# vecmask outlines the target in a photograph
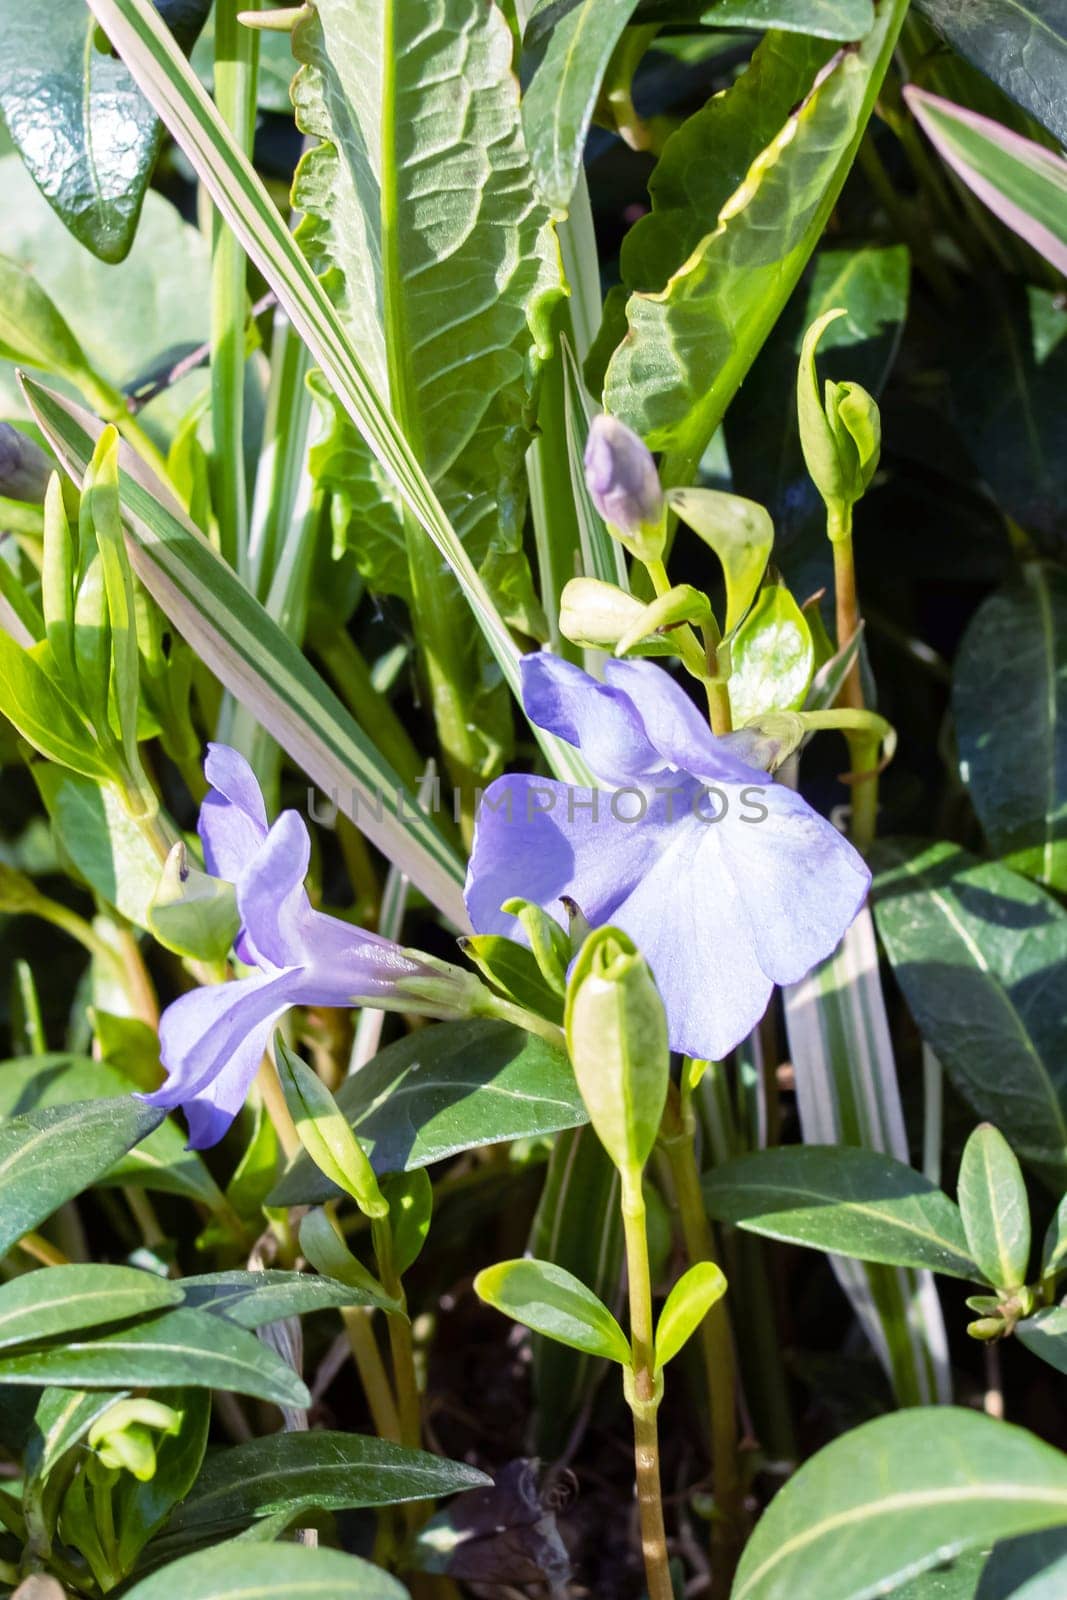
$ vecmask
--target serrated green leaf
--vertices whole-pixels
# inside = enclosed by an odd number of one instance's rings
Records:
[[[970,1253],[988,1282],[1001,1290],[1013,1290],[1026,1284],[1031,1240],[1029,1205],[1023,1176],[1018,1161],[1007,1142],[997,1129],[986,1123],[973,1131],[963,1151],[958,1184],[958,1201]]]
[[[904,1410],[862,1425],[817,1453],[782,1489],[760,1521],[741,1558],[730,1600],[796,1600],[813,1571],[818,1571],[820,1600],[867,1600],[896,1588],[896,1584],[969,1548],[1067,1521],[1067,1458],[1026,1431],[967,1410],[940,1406]]]
[[[1048,975],[1067,959],[1067,913],[1036,885],[999,864],[979,862],[954,846],[897,841],[878,845],[876,857],[875,912],[879,931],[898,981],[925,1038],[972,1109],[1001,1129],[1017,1154],[1062,1193],[1067,1178],[1067,1025],[1057,986]]]
[[[703,1189],[710,1216],[753,1232],[866,1261],[928,1269],[974,1281],[981,1277],[970,1255],[957,1206],[921,1174],[886,1155],[858,1147],[806,1145],[757,1152],[725,1162],[704,1176]]]
[[[698,1327],[709,1309],[720,1299],[727,1289],[726,1279],[718,1266],[710,1262],[699,1262],[691,1266],[673,1286],[661,1311],[655,1334],[655,1356],[657,1368],[666,1366],[679,1352]]]
[[[429,1498],[487,1485],[489,1479],[475,1468],[376,1438],[333,1431],[281,1433],[261,1438],[216,1453],[207,1462],[188,1498],[174,1513],[165,1533],[168,1538],[236,1527],[284,1508],[344,1509],[394,1504]]]
[[[0,1128],[0,1257],[25,1233],[30,1231],[67,1201],[101,1178],[122,1156],[160,1124],[164,1114],[129,1097],[82,1102],[29,1112],[9,1118]]]
[[[146,1578],[127,1591],[127,1600],[292,1600],[299,1595],[300,1600],[407,1600],[407,1590],[384,1571],[353,1555],[332,1549],[273,1543],[261,1546],[236,1541],[185,1557]],[[305,1438],[316,1438],[320,1435],[300,1435]]]
[[[738,726],[769,711],[797,710],[804,704],[814,667],[814,649],[810,628],[799,606],[784,585],[767,585],[731,642],[731,671],[729,689],[734,721]]]
[[[652,448],[668,451],[667,482],[686,481],[798,279],[820,235],[853,160],[904,17],[905,0],[883,4],[874,26],[857,50],[841,51],[826,61],[826,48],[796,35],[768,34],[740,83],[696,115],[668,141],[652,181],[653,211],[633,232],[622,260],[624,280],[633,291],[627,305],[628,337],[611,358],[605,381],[605,405],[641,433]]]
[[[1011,866],[1054,889],[1067,890],[1067,664],[1067,576],[1058,569],[1027,562],[1015,583],[984,601],[969,624],[956,657],[952,694],[961,771],[993,850]],[[1001,669],[990,672],[990,663],[1001,663]]]
[[[223,1318],[183,1307],[162,1313],[136,1325],[90,1339],[72,1339],[59,1346],[21,1353],[0,1360],[0,1382],[86,1388],[114,1388],[121,1385],[152,1389],[180,1385],[224,1389],[288,1406],[306,1407],[310,1396],[299,1375],[252,1333]]]
[[[26,1273],[0,1287],[0,1349],[46,1340],[68,1332],[139,1317],[178,1303],[183,1299],[181,1287],[151,1273],[128,1267],[77,1263]]]
[[[429,1165],[461,1151],[515,1138],[534,1137],[585,1123],[586,1113],[565,1054],[541,1039],[501,1022],[477,1019],[434,1026],[390,1045],[342,1085],[336,1099],[379,1173]],[[269,1199],[272,1205],[313,1204],[335,1197],[337,1192],[302,1154],[285,1174]]]
[[[568,1271],[550,1262],[522,1258],[499,1263],[478,1273],[473,1285],[481,1300],[541,1335],[589,1354],[629,1366],[631,1359],[630,1346],[618,1322],[597,1296]]]

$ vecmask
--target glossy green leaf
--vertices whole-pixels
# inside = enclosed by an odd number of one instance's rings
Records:
[[[1055,152],[974,111],[910,85],[904,91],[909,107],[940,155],[972,192],[1002,221],[1061,272],[1067,269],[1067,161]]]
[[[730,700],[736,726],[770,711],[798,710],[804,703],[814,668],[814,649],[810,627],[796,602],[784,585],[767,585],[731,642]]]
[[[1016,1336],[1025,1347],[1061,1373],[1067,1374],[1067,1307],[1058,1306],[1041,1311],[1016,1326]]]
[[[1062,94],[1063,73],[1067,68],[1067,15],[1060,0],[920,0],[916,5],[954,48],[1062,141],[1067,143],[1067,117]]]
[[[89,777],[108,778],[111,769],[97,750],[95,740],[87,724],[77,713],[46,671],[38,652],[22,649],[6,632],[0,631],[0,709],[28,742],[49,759]]]
[[[904,1410],[859,1426],[818,1453],[780,1491],[760,1521],[741,1558],[730,1600],[797,1600],[813,1571],[818,1573],[820,1600],[868,1600],[959,1552],[998,1539],[1067,1522],[1067,1457],[1023,1430],[961,1408],[939,1407]]]
[[[1059,1600],[1067,1586],[1067,1527],[1025,1536],[998,1544],[989,1557],[973,1600]]]
[[[123,1155],[160,1124],[163,1113],[126,1097],[81,1102],[14,1115],[0,1126],[0,1257],[25,1233],[33,1229],[67,1201],[102,1177]]]
[[[0,1382],[75,1387],[85,1389],[131,1387],[154,1389],[177,1385],[226,1389],[288,1406],[307,1407],[310,1395],[298,1374],[250,1332],[224,1319],[182,1306],[127,1328],[91,1339],[67,1340],[64,1344],[0,1359]]]
[[[0,25],[6,45],[0,67],[0,114],[42,192],[77,239],[105,262],[120,262],[129,251],[153,166],[162,140],[162,129],[123,64],[101,45],[93,20],[79,0],[36,0],[28,7],[15,0],[0,0]],[[173,13],[184,48],[191,47],[211,0],[160,0],[161,14]]]
[[[958,1201],[970,1253],[988,1282],[1001,1290],[1014,1290],[1027,1282],[1031,1236],[1029,1206],[1025,1184],[1019,1163],[1003,1135],[989,1124],[983,1124],[972,1133],[963,1151],[958,1183]]]
[[[932,1270],[972,1281],[981,1277],[970,1254],[957,1206],[921,1174],[886,1155],[858,1147],[806,1145],[759,1151],[727,1161],[704,1176],[703,1187],[710,1216],[756,1233],[863,1260]]]
[[[493,935],[476,935],[465,941],[464,950],[492,984],[518,1003],[557,1023],[562,1023],[563,999],[548,983],[529,948],[503,936]]]
[[[546,1337],[586,1353],[628,1366],[632,1360],[629,1344],[618,1322],[597,1296],[568,1271],[550,1262],[524,1259],[503,1262],[483,1270],[476,1277],[474,1287],[480,1298],[507,1316]]]
[[[429,1165],[464,1150],[518,1138],[535,1137],[583,1124],[587,1117],[566,1056],[541,1039],[501,1022],[478,1019],[430,1027],[390,1045],[342,1086],[336,1099],[379,1173]],[[289,1169],[269,1199],[272,1205],[316,1203],[335,1197],[336,1191],[303,1155]]]
[[[331,1510],[386,1505],[436,1497],[486,1485],[487,1477],[475,1468],[371,1437],[332,1431],[276,1433],[218,1452],[209,1458],[188,1498],[174,1513],[167,1528],[167,1537],[237,1527],[281,1509]]]
[[[130,1267],[78,1263],[25,1273],[0,1287],[0,1349],[45,1340],[75,1330],[136,1318],[180,1302],[183,1297],[179,1285]]]
[[[533,173],[540,192],[556,215],[566,215],[579,174],[586,140],[605,71],[616,46],[635,9],[638,0],[589,0],[561,15],[547,34],[547,45],[522,98],[523,125]]]
[[[673,1286],[661,1311],[655,1334],[655,1355],[657,1368],[663,1367],[676,1355],[699,1326],[707,1312],[727,1291],[726,1279],[718,1266],[710,1262],[698,1262],[689,1268]]]
[[[332,1549],[289,1544],[256,1545],[243,1542],[233,1542],[185,1557],[150,1575],[126,1591],[127,1600],[297,1600],[407,1600],[407,1590],[395,1579],[363,1559]]]
[[[969,623],[955,662],[953,700],[961,771],[993,850],[1014,868],[1057,890],[1067,891],[1067,673],[1067,576],[1060,569],[1026,562],[1016,582],[985,600]],[[991,674],[990,663],[1000,666]]]
[[[69,233],[37,188],[17,156],[0,156],[0,191],[5,195],[2,252],[19,263],[51,298],[71,330],[97,381],[69,380],[90,404],[104,404],[100,384],[113,391],[130,380],[152,359],[207,338],[210,272],[208,244],[199,230],[185,221],[175,206],[154,190],[147,193],[136,239],[126,260],[117,266],[99,261]],[[150,431],[172,431],[205,381],[203,374],[194,372],[154,399],[144,410],[143,419]],[[23,416],[27,409],[16,384],[14,366],[3,360],[0,364],[0,406],[8,417]]]
[[[146,1087],[109,1063],[72,1055],[56,1053],[8,1060],[0,1071],[0,1119],[52,1107],[64,1107],[75,1101],[128,1096],[138,1087]],[[216,1210],[223,1198],[200,1155],[186,1148],[186,1136],[171,1119],[166,1119],[97,1180],[108,1183],[138,1183],[153,1190],[183,1195]]]
[[[668,452],[667,481],[685,481],[719,424],[727,406],[796,283],[835,203],[868,119],[906,10],[902,0],[882,6],[875,25],[858,50],[841,51],[826,61],[827,47],[794,35],[768,34],[741,81],[686,123],[669,139],[650,184],[654,210],[632,232],[622,258],[623,279],[633,291],[627,306],[628,336],[610,361],[605,382],[605,405],[641,433],[651,447]]]
[[[735,29],[780,29],[841,41],[859,40],[872,29],[876,17],[872,0],[643,0],[636,21],[717,27]]]
[[[1000,1128],[1017,1155],[1062,1192],[1067,1182],[1067,1023],[1052,972],[1067,959],[1067,913],[1038,886],[997,863],[981,863],[953,846],[894,843],[878,846],[875,908],[879,931],[896,976],[923,1035],[975,1112]]]
[[[346,1285],[335,1280],[307,1273],[272,1270],[257,1271],[227,1270],[181,1279],[178,1285],[188,1306],[226,1318],[244,1328],[253,1329],[287,1318],[328,1308],[388,1303],[367,1288]]]

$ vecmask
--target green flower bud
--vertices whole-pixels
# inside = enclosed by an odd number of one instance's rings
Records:
[[[986,1316],[969,1323],[966,1330],[969,1336],[980,1341],[990,1341],[1000,1338],[1007,1330],[1007,1324],[1000,1316]]]
[[[879,407],[871,395],[857,383],[827,381],[821,397],[815,362],[817,345],[828,325],[848,313],[841,307],[828,312],[809,327],[803,343],[797,376],[797,403],[801,444],[809,474],[831,513],[837,513],[844,532],[848,527],[847,511],[863,496],[877,469],[881,439]]]
[[[669,1051],[665,1011],[649,967],[626,934],[607,926],[591,933],[582,947],[571,974],[565,1010],[566,1038],[578,1085],[593,1126],[610,1159],[622,1173],[634,1176],[644,1167],[658,1135],[669,1084]]]
[[[181,1429],[182,1413],[161,1402],[146,1398],[119,1401],[108,1409],[91,1428],[88,1440],[102,1474],[113,1474],[123,1470],[128,1471],[140,1482],[149,1482],[156,1472],[158,1443],[154,1435],[175,1436]]]
[[[148,908],[146,921],[149,931],[167,948],[183,956],[219,962],[225,958],[238,932],[239,918],[233,885],[211,876],[191,865],[184,842],[179,841],[172,848],[167,858],[154,896]]]
[[[590,578],[575,578],[566,583],[561,596],[559,627],[564,636],[576,644],[598,648],[613,649],[619,638],[623,637],[645,610],[642,602],[613,584]]]
[[[601,414],[595,418],[590,428],[584,459],[586,482],[595,505],[612,535],[641,562],[660,561],[665,547],[667,527],[666,502],[652,455],[637,434],[616,418]]]

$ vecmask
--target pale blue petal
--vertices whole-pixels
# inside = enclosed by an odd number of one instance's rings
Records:
[[[306,825],[295,811],[282,812],[237,880],[237,907],[241,918],[243,946],[251,952],[257,963],[280,967],[307,965],[306,936],[312,911],[304,886],[310,860],[310,839]]]
[[[262,1019],[246,1036],[217,1076],[197,1090],[191,1098],[183,1101],[181,1106],[189,1127],[189,1148],[196,1150],[208,1148],[221,1139],[244,1104],[251,1086],[259,1070],[277,1024],[284,1014],[284,1007]]]
[[[605,678],[609,685],[625,694],[641,718],[648,740],[665,761],[706,781],[741,783],[760,780],[765,776],[760,770],[749,765],[713,734],[707,720],[682,686],[663,667],[647,661],[611,660],[605,664]]]
[[[149,1103],[168,1109],[186,1103],[225,1069],[233,1057],[244,1052],[247,1040],[299,998],[299,972],[285,971],[270,976],[258,975],[236,981],[198,988],[180,997],[164,1010],[159,1029],[161,1058],[169,1077],[161,1088],[143,1097]]]
[[[222,744],[211,743],[203,768],[211,788],[201,807],[198,826],[208,872],[234,884],[266,836],[268,825],[263,798],[251,767],[239,753]]]
[[[636,780],[649,782],[666,767],[664,761],[650,743],[639,715],[625,693],[600,683],[573,664],[548,653],[527,654],[520,663],[524,710],[534,723],[579,748],[593,773],[605,784],[625,784]]]

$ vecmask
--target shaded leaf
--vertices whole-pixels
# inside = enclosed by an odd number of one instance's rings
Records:
[[[923,1175],[888,1156],[856,1147],[807,1145],[760,1151],[728,1161],[704,1176],[703,1189],[710,1216],[760,1234],[863,1260],[933,1270],[974,1281],[979,1275],[969,1253],[958,1208]]]
[[[973,1600],[1058,1600],[1067,1586],[1067,1527],[1026,1536],[999,1544],[990,1555]]]
[[[872,0],[643,0],[636,21],[744,29],[781,29],[839,41],[859,40],[870,30],[876,20]]]
[[[503,1022],[478,1019],[437,1025],[393,1043],[344,1083],[335,1097],[379,1173],[425,1166],[461,1151],[511,1139],[534,1137],[585,1123],[586,1115],[567,1057],[546,1042]],[[272,1206],[315,1203],[334,1197],[337,1192],[303,1154],[290,1167],[270,1197]]]
[[[1067,1374],[1067,1307],[1058,1306],[1040,1312],[1016,1325],[1016,1336],[1027,1349],[1060,1372]]]
[[[126,1591],[127,1600],[294,1600],[295,1595],[304,1600],[407,1600],[407,1592],[398,1581],[362,1559],[331,1549],[272,1543],[260,1546],[242,1540],[190,1555],[149,1576]]]
[[[970,1252],[988,1282],[1003,1290],[1017,1289],[1026,1283],[1031,1241],[1029,1205],[1021,1169],[1009,1145],[997,1129],[985,1123],[972,1133],[963,1151],[958,1184],[958,1202]]]
[[[285,1318],[328,1308],[379,1303],[371,1292],[362,1286],[349,1286],[331,1279],[306,1273],[267,1270],[258,1272],[231,1269],[182,1279],[178,1285],[190,1307],[224,1317],[245,1328],[254,1329]]]
[[[128,1267],[77,1263],[26,1273],[0,1286],[0,1348],[46,1340],[71,1331],[139,1317],[182,1301],[182,1288],[149,1272]]]
[[[1067,67],[1067,13],[1061,0],[917,0],[918,7],[953,47],[1049,129],[1062,143],[1067,142],[1067,114],[1062,93],[1063,75]]]

